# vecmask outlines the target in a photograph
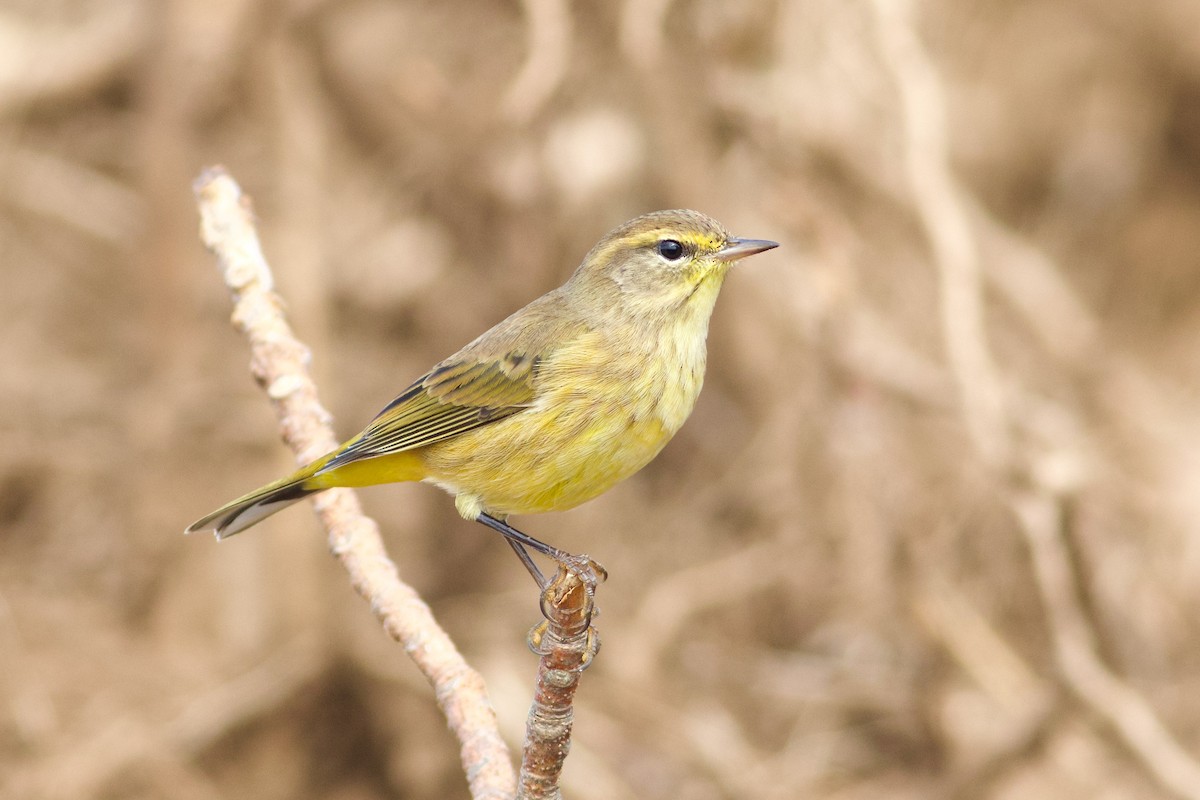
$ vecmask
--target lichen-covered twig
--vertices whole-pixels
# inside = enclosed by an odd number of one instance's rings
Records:
[[[461,760],[474,800],[506,800],[513,796],[516,781],[510,756],[499,734],[495,715],[479,673],[470,668],[417,593],[400,579],[383,546],[376,524],[362,514],[352,490],[333,489],[316,496],[316,511],[328,535],[330,549],[349,573],[353,587],[369,604],[389,635],[401,644],[432,685],[450,727],[459,740]],[[283,438],[303,464],[332,449],[338,444],[329,425],[329,415],[318,402],[315,385],[308,371],[309,350],[292,335],[273,289],[273,279],[259,245],[249,204],[234,180],[221,168],[206,170],[194,185],[201,214],[203,241],[217,256],[223,277],[233,296],[235,326],[247,337],[251,346],[253,375],[264,387],[279,418]]]

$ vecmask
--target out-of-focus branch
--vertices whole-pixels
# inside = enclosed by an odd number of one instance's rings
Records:
[[[626,57],[644,69],[653,68],[660,60],[664,50],[664,35],[665,19],[673,0],[628,0],[623,4],[620,19],[620,46]]]
[[[1007,299],[1050,353],[1062,361],[1078,364],[1093,360],[1099,343],[1099,325],[1097,319],[1070,287],[1061,270],[1046,254],[1000,222],[972,196],[962,198],[971,205],[972,217],[980,238],[981,250],[988,254],[985,265],[986,275],[990,286]]]
[[[1002,387],[987,345],[983,309],[981,269],[977,243],[966,208],[960,199],[962,191],[951,171],[947,144],[945,104],[936,73],[919,42],[908,12],[910,3],[893,0],[875,0],[876,30],[881,54],[894,77],[902,107],[903,159],[916,210],[932,248],[940,282],[943,342],[955,374],[968,428],[981,455],[994,465],[1004,461],[1008,443]]]
[[[68,225],[74,229],[89,234],[109,243],[121,243],[140,233],[145,207],[144,199],[120,181],[82,163],[62,158],[54,153],[21,147],[9,147],[0,161],[0,173],[4,200]]]
[[[1112,727],[1155,780],[1179,797],[1200,800],[1200,764],[1183,748],[1162,723],[1147,700],[1103,663],[1096,650],[1094,634],[1079,600],[1080,593],[1064,541],[1063,508],[1067,495],[1077,490],[1052,469],[1039,468],[1048,460],[1037,452],[1017,452],[1011,433],[1016,428],[991,356],[983,315],[983,288],[978,241],[968,197],[953,175],[947,141],[944,94],[935,69],[919,39],[907,0],[873,0],[880,53],[898,88],[902,105],[905,164],[915,207],[929,236],[941,281],[942,330],[950,365],[958,383],[965,420],[982,457],[1007,486],[1009,504],[1029,547],[1060,674],[1069,689]],[[1094,344],[1094,332],[1085,324],[1075,323],[1072,350],[1081,353]],[[1067,462],[1079,461],[1070,443],[1055,443]]]
[[[522,5],[526,16],[528,32],[527,57],[520,71],[505,94],[502,104],[505,114],[511,122],[519,125],[529,121],[549,98],[562,81],[567,69],[571,34],[571,16],[570,7],[566,0],[523,0]]]
[[[313,641],[297,640],[281,648],[260,665],[196,695],[186,706],[139,715],[127,714],[104,720],[102,725],[70,739],[50,753],[27,764],[0,783],[0,793],[7,797],[31,797],[59,800],[99,796],[106,784],[135,765],[195,756],[225,733],[285,703],[317,676],[324,664]]]
[[[542,593],[542,609],[547,621],[531,633],[531,645],[540,656],[534,699],[528,716],[517,800],[561,800],[559,779],[569,747],[573,723],[573,700],[582,671],[598,649],[599,641],[591,625],[596,585],[604,576],[602,570],[598,573],[586,556],[580,556],[581,568],[560,563],[556,577]]]
[[[479,674],[470,668],[415,591],[402,581],[385,551],[376,524],[362,514],[356,496],[348,489],[333,489],[316,496],[315,507],[328,536],[330,549],[348,571],[355,590],[367,601],[389,635],[401,644],[434,688],[437,700],[460,743],[460,758],[474,799],[512,798],[516,781],[508,752],[500,736],[494,712]],[[279,417],[282,436],[303,464],[336,446],[327,413],[317,399],[316,388],[308,372],[309,351],[293,335],[282,313],[280,300],[273,292],[273,279],[260,248],[249,203],[231,177],[219,168],[205,171],[194,186],[201,213],[203,242],[216,254],[225,282],[234,296],[233,324],[250,339],[253,374],[266,390]]]
[[[136,58],[145,39],[150,34],[144,2],[129,1],[105,3],[71,27],[43,26],[24,21],[8,7],[0,16],[0,115],[6,115],[33,102],[49,102],[73,95],[82,95],[114,79],[125,66]]]
[[[1108,669],[1097,657],[1093,633],[1077,601],[1078,593],[1069,559],[1062,542],[1063,513],[1059,499],[1042,492],[1024,492],[1016,495],[1012,502],[1032,554],[1039,586],[1052,628],[1057,661],[1067,685],[1075,695],[1110,724],[1127,746],[1162,785],[1181,798],[1200,800],[1200,765],[1179,743],[1166,728],[1145,698]]]
[[[631,685],[649,681],[665,649],[677,645],[679,632],[698,615],[713,608],[730,605],[783,579],[790,569],[788,555],[777,540],[767,540],[723,556],[680,569],[655,581],[645,594],[629,631],[631,639],[628,656],[612,666],[622,680]],[[691,591],[696,586],[706,586],[705,592]]]

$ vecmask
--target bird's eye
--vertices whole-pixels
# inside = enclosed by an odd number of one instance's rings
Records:
[[[683,256],[685,251],[684,247],[679,241],[671,239],[664,239],[658,243],[657,248],[658,253],[664,258],[670,261],[677,260]]]

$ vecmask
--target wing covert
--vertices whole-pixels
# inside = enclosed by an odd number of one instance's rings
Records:
[[[461,358],[444,361],[413,384],[384,408],[361,434],[350,441],[321,471],[326,472],[350,462],[404,451],[446,440],[520,412],[531,404],[534,398],[534,383],[540,358],[525,353],[511,352],[499,358],[485,361]]]

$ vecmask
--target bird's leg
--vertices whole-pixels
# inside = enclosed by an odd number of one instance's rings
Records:
[[[538,655],[545,655],[547,651],[543,645],[544,638],[551,627],[551,620],[560,621],[561,614],[556,613],[565,588],[574,580],[576,586],[581,585],[591,598],[597,585],[607,579],[607,569],[586,555],[575,555],[549,545],[511,526],[505,521],[482,512],[476,520],[503,535],[539,586],[541,611],[545,620],[530,631],[528,641],[531,650]],[[581,668],[589,666],[600,647],[599,635],[590,623],[592,616],[598,612],[589,599],[585,621],[586,631],[585,651]],[[527,547],[556,561],[559,567],[554,580],[547,579],[530,556]]]
[[[528,552],[524,545],[510,538],[505,539],[537,583],[540,589],[544,592],[548,584],[548,580],[541,571]]]
[[[513,548],[543,592],[550,583],[537,567],[526,549],[527,547],[544,555],[578,574],[584,579],[594,584],[604,581],[607,577],[607,572],[602,565],[586,556],[577,556],[545,543],[513,527],[504,521],[486,513],[482,513],[477,517],[478,521],[503,535]]]
[[[556,561],[561,561],[568,558],[570,554],[535,538],[511,526],[505,521],[484,512],[478,515],[477,521],[500,533],[509,540],[530,548]]]

